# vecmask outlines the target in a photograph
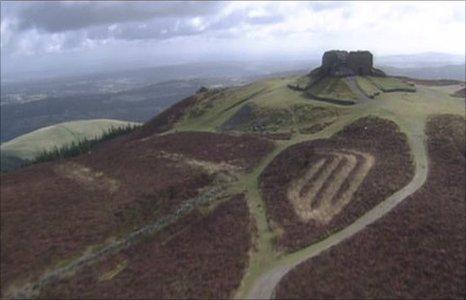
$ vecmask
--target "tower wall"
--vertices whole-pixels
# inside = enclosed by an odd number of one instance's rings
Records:
[[[373,67],[373,58],[372,54],[368,51],[352,51],[352,52],[337,50],[332,50],[324,53],[322,60],[322,64],[321,68],[322,72],[326,75],[335,76],[346,76],[363,75],[365,76],[370,75],[374,75],[375,70]]]
[[[349,52],[348,57],[348,67],[357,75],[372,75],[373,67],[373,58],[372,54],[368,51],[357,51],[353,52]]]

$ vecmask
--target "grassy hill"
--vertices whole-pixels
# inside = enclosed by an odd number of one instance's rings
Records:
[[[10,169],[22,162],[32,160],[41,153],[46,151],[50,151],[56,148],[60,148],[71,143],[86,139],[94,139],[98,138],[105,132],[112,128],[124,127],[128,125],[137,123],[108,119],[97,119],[95,120],[85,120],[66,122],[42,128],[16,138],[1,145],[0,148],[2,159],[2,170]]]
[[[339,118],[353,111],[348,105],[367,106],[373,97],[380,98],[379,94],[394,92],[415,92],[415,88],[412,83],[407,83],[400,79],[391,77],[366,77],[356,76],[354,84],[346,78],[324,78],[316,82],[309,87],[309,76],[296,76],[269,79],[255,82],[246,86],[223,89],[212,89],[192,96],[162,113],[159,117],[146,126],[154,126],[163,131],[159,120],[163,120],[164,130],[169,128],[173,131],[229,131],[252,132],[264,134],[277,133],[291,134],[296,132],[305,133],[313,133],[318,129],[322,129],[329,125]]]
[[[288,295],[298,294],[315,296],[359,298],[362,286],[370,285],[368,297],[416,298],[430,294],[445,298],[457,298],[464,294],[464,225],[464,194],[463,175],[447,174],[451,164],[464,171],[464,99],[451,95],[465,86],[457,83],[446,85],[407,84],[404,79],[328,78],[315,88],[315,93],[352,101],[350,106],[310,96],[301,76],[266,79],[238,87],[202,90],[169,108],[129,134],[104,141],[90,151],[71,158],[39,163],[1,175],[1,290],[3,298],[118,298],[269,298],[277,286]],[[344,256],[342,264],[331,263],[346,253],[365,253],[365,245],[371,246],[371,258],[363,268],[370,270],[371,278],[357,272],[362,255]],[[385,280],[393,268],[420,280],[398,290],[402,282]],[[332,282],[342,265],[355,266],[341,274],[358,275],[357,285]],[[376,246],[385,238],[377,235],[377,225],[398,230],[382,247]],[[315,266],[329,277],[325,282],[309,281],[306,275]],[[444,220],[431,214],[439,212],[445,200],[453,217],[444,229]],[[408,256],[387,262],[387,248],[393,258],[407,249],[417,249]],[[445,260],[453,271],[432,275]],[[451,193],[439,192],[428,196],[431,187],[451,187]],[[432,119],[440,133],[432,140]],[[330,246],[336,254],[330,260],[325,258]],[[371,227],[376,239],[364,240]],[[445,248],[451,241],[455,243],[445,258]],[[409,197],[419,198],[419,204],[410,205]],[[364,242],[342,244],[356,237]],[[294,268],[308,261],[311,268]],[[428,245],[429,252],[418,251],[421,245]],[[414,238],[412,244],[398,232]],[[395,213],[407,217],[392,219]],[[302,88],[292,88],[297,80]],[[324,258],[317,261],[311,259],[320,255]]]
[[[206,131],[232,131],[251,132],[263,134],[268,133],[289,133],[305,131],[310,127],[322,125],[331,122],[339,115],[347,111],[342,106],[311,100],[305,95],[289,88],[288,85],[296,80],[296,77],[284,77],[259,81],[245,86],[226,89],[215,89],[196,94],[183,102],[162,113],[159,117],[146,125],[148,127],[155,126],[154,130],[159,130],[158,122],[162,117],[170,121],[168,127],[173,131],[193,130]]]

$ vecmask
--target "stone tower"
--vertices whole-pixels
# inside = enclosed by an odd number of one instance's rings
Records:
[[[294,84],[287,85],[292,89],[302,91],[307,89],[324,78],[327,77],[343,77],[360,75],[361,76],[371,76],[386,77],[385,73],[379,69],[373,67],[373,55],[368,51],[351,51],[351,52],[340,50],[331,50],[324,53],[321,66],[314,69],[306,76],[308,78],[303,77]]]
[[[386,76],[383,72],[374,68],[373,65],[373,55],[368,51],[350,51],[352,52],[337,50],[332,50],[324,53],[322,60],[322,65],[320,68],[321,75],[342,77],[345,76],[350,76],[359,75],[366,76],[370,75],[375,76]]]

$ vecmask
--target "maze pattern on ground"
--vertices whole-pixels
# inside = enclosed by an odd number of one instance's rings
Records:
[[[463,299],[466,295],[466,255],[465,232],[466,228],[465,171],[465,120],[462,116],[440,115],[431,119],[427,125],[429,164],[429,169],[427,181],[422,188],[407,198],[388,214],[351,238],[321,254],[299,265],[282,279],[276,290],[276,298],[320,299],[327,298],[369,299]]]
[[[303,176],[291,182],[287,192],[289,201],[292,203],[296,213],[304,223],[312,219],[320,223],[326,224],[346,206],[350,202],[353,195],[365,178],[374,163],[374,158],[368,154],[352,150],[333,151],[329,149],[316,150],[316,156],[319,157],[318,161],[310,167]]]
[[[376,117],[364,117],[349,125],[329,139],[305,142],[289,147],[277,156],[267,167],[260,176],[260,186],[267,208],[267,213],[270,224],[277,234],[277,248],[290,251],[297,250],[327,236],[351,223],[361,215],[407,184],[414,174],[412,158],[406,136],[394,122]]]

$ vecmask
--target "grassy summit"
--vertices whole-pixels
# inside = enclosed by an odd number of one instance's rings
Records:
[[[415,92],[414,84],[409,84],[397,78],[389,77],[382,71],[373,67],[373,61],[372,54],[367,51],[358,51],[354,52],[340,51],[326,51],[323,57],[321,66],[311,71],[308,75],[298,78],[288,86],[292,89],[301,91],[310,98],[342,105],[351,105],[363,102],[373,98],[383,92]]]

